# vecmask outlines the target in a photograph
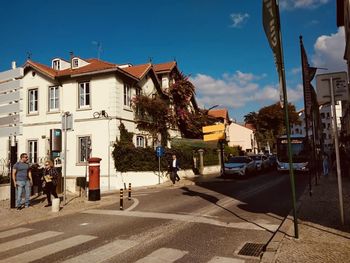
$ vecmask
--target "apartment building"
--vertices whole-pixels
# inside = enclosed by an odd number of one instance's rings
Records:
[[[332,116],[332,112],[330,104],[319,105],[319,109],[321,121],[322,136],[324,148],[325,152],[330,152],[334,148],[334,144]],[[304,110],[300,110],[298,113],[301,124],[299,125],[292,125],[291,130],[291,134],[306,136],[305,115]],[[336,110],[338,132],[339,134],[341,129],[342,109],[342,102],[338,101],[335,106]],[[310,136],[314,133],[312,127],[309,127],[308,135]]]

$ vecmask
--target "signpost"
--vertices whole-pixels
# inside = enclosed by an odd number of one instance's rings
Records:
[[[11,144],[10,151],[10,186],[10,207],[15,209],[15,185],[14,185],[11,177],[12,171],[12,167],[17,160],[17,153],[16,136],[22,134],[22,128],[20,124],[20,119],[19,114],[21,110],[21,106],[20,101],[21,97],[20,94],[20,90],[23,84],[21,79],[24,74],[23,68],[16,68],[15,63],[12,63],[12,69],[0,73],[0,137],[10,137]]]
[[[349,100],[348,86],[347,81],[347,72],[337,72],[335,73],[325,74],[321,74],[316,76],[317,88],[317,94],[319,103],[331,103],[332,109],[333,132],[336,160],[337,174],[338,186],[340,209],[341,221],[344,225],[344,210],[343,205],[342,182],[341,171],[339,149],[338,129],[337,124],[337,119],[335,107],[335,102],[340,100],[345,101]]]
[[[164,148],[161,146],[157,146],[156,149],[156,154],[158,158],[159,174],[158,180],[158,184],[160,184],[160,159],[164,154]]]
[[[220,144],[220,149],[221,167],[221,171],[223,174],[224,168],[224,149],[223,144],[225,140],[226,136],[225,135],[225,124],[216,124],[218,125],[213,125],[201,127],[204,135],[203,137],[204,141],[213,141],[218,140],[218,141]]]
[[[67,204],[66,191],[67,185],[66,181],[67,173],[66,171],[67,167],[67,130],[71,130],[72,128],[72,115],[71,113],[67,111],[66,113],[65,111],[62,117],[62,129],[64,132],[64,155],[63,153],[64,159],[64,164],[63,168],[64,174],[64,193],[63,200],[65,205]]]

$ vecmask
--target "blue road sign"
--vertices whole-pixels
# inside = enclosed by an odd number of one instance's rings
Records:
[[[164,148],[161,146],[157,146],[156,149],[156,153],[157,157],[162,157],[164,154]]]

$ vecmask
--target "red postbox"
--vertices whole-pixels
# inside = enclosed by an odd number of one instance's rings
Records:
[[[89,194],[88,200],[91,201],[95,201],[100,200],[100,161],[103,159],[95,157],[92,157],[88,159],[89,167]]]

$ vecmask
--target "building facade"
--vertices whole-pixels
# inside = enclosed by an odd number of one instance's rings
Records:
[[[22,135],[16,137],[18,153],[27,152],[29,156],[29,163],[41,163],[51,157],[50,146],[50,129],[61,129],[66,116],[72,119],[72,128],[62,135],[63,139],[67,135],[66,151],[62,148],[62,152],[56,155],[58,163],[62,160],[66,160],[66,176],[72,181],[70,189],[74,191],[75,178],[87,176],[87,159],[92,156],[101,158],[101,190],[110,189],[117,175],[111,153],[115,142],[119,135],[119,127],[122,122],[126,129],[134,134],[133,139],[135,146],[140,147],[152,146],[157,143],[146,133],[137,129],[135,119],[135,110],[132,106],[132,99],[135,95],[158,96],[174,82],[175,75],[179,73],[176,61],[154,65],[150,63],[134,66],[129,64],[119,65],[95,59],[85,59],[72,55],[69,60],[58,58],[53,59],[50,67],[30,60],[24,64],[23,86],[21,90],[21,106],[20,119],[22,127]],[[9,139],[5,137],[0,137],[0,158],[7,158],[9,150]],[[173,129],[169,133],[175,137],[182,137],[177,130]],[[118,185],[114,184],[112,188],[118,189]]]

